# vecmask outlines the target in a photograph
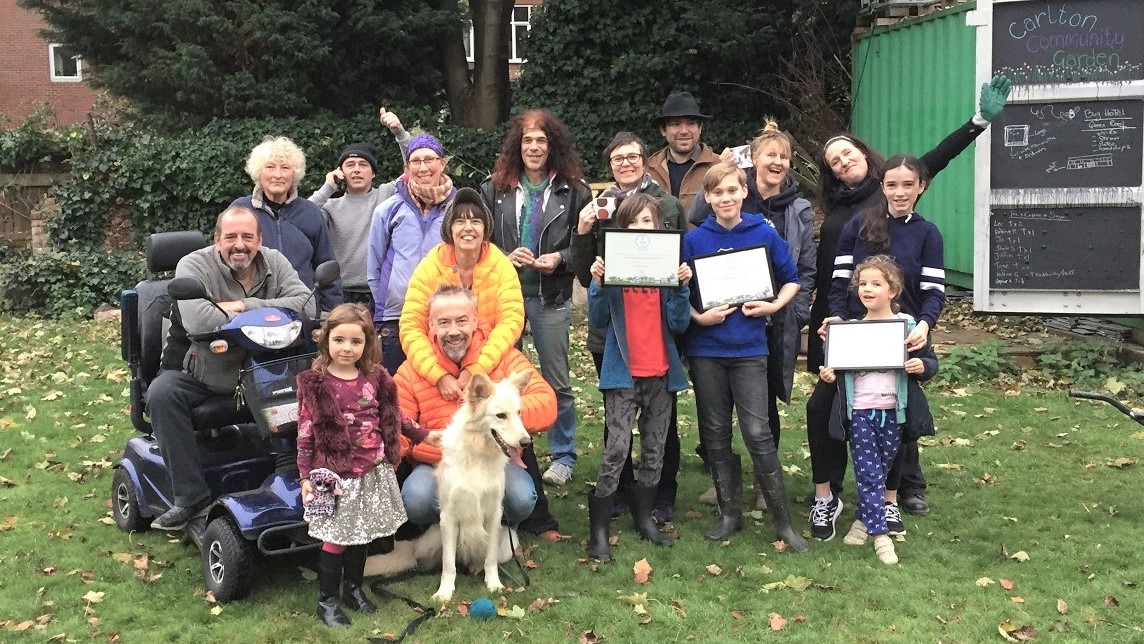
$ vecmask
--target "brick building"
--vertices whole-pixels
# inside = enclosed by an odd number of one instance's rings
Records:
[[[15,127],[41,103],[50,104],[54,110],[56,123],[65,124],[81,121],[94,104],[98,93],[83,82],[85,71],[83,61],[72,56],[64,46],[43,40],[38,33],[45,25],[38,13],[21,8],[16,0],[0,0],[0,127]]]

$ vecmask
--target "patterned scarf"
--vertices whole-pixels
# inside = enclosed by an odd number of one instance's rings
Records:
[[[453,185],[451,178],[447,175],[442,175],[442,181],[439,185],[430,187],[423,187],[412,179],[412,177],[407,176],[407,185],[411,194],[419,205],[423,214],[442,202],[447,198],[452,191]]]
[[[520,180],[524,193],[521,211],[518,223],[521,246],[529,248],[536,257],[540,255],[539,247],[540,237],[542,231],[541,220],[543,209],[544,194],[550,182],[550,176],[546,176],[542,181],[534,186],[525,175]],[[527,268],[522,268],[519,274],[523,295],[528,296],[534,296],[539,294],[540,275],[535,269]]]
[[[631,195],[644,192],[648,188],[652,181],[651,175],[646,172],[642,179],[634,188],[627,190],[622,190],[617,183],[614,183],[603,191],[600,196],[614,197],[617,198],[617,202]]]

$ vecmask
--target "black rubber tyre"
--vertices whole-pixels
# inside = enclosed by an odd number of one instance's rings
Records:
[[[142,532],[150,529],[150,520],[141,516],[138,499],[133,481],[129,473],[123,468],[117,468],[113,478],[110,497],[113,517],[117,526],[124,532]]]
[[[219,602],[226,602],[239,599],[248,594],[252,584],[255,553],[253,546],[245,539],[228,517],[220,517],[211,521],[203,535],[201,550],[201,560],[204,582],[206,587]]]

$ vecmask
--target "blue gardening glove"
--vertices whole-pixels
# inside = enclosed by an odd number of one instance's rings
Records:
[[[979,100],[979,112],[981,117],[987,121],[992,121],[1000,114],[1005,106],[1010,90],[1010,81],[1004,74],[998,74],[992,78],[990,82],[982,85]]]

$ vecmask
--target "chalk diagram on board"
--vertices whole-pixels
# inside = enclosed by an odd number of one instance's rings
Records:
[[[1029,159],[1045,151],[1049,143],[1058,139],[1048,133],[1050,123],[1067,123],[1076,119],[1082,125],[1079,131],[1091,134],[1092,154],[1067,155],[1063,165],[1053,160],[1045,168],[1046,173],[1065,171],[1079,171],[1110,168],[1114,166],[1113,153],[1132,148],[1121,140],[1121,133],[1138,128],[1130,124],[1132,118],[1119,109],[1094,110],[1073,106],[1064,109],[1054,104],[1030,109],[1030,115],[1040,122],[1039,126],[1024,124],[1005,125],[1003,129],[1003,144],[1012,159]]]

